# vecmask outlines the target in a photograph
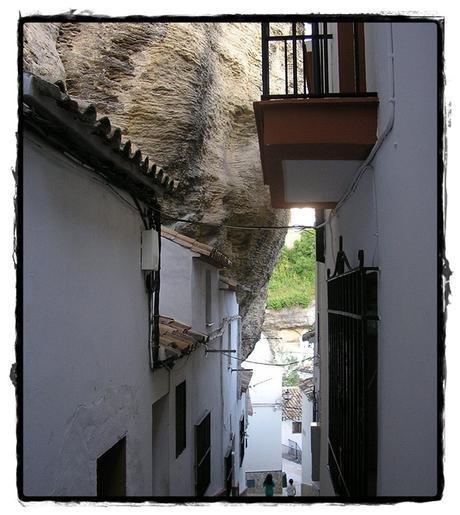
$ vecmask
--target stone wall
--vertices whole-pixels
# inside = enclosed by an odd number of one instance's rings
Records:
[[[268,473],[272,474],[274,483],[275,483],[274,495],[278,495],[281,496],[283,492],[282,485],[282,476],[283,474],[281,470],[275,471],[270,470],[268,471],[260,471],[246,472],[246,481],[251,480],[255,480],[255,486],[250,488],[248,487],[246,491],[246,495],[253,496],[259,495],[263,496],[265,495],[264,490],[263,483]]]

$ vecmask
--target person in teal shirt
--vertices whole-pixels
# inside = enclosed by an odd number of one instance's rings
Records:
[[[264,488],[265,492],[265,496],[273,496],[275,484],[274,485],[272,474],[268,473],[263,483]]]

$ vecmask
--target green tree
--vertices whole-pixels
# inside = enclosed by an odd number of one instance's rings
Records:
[[[298,356],[293,354],[285,354],[281,356],[281,362],[288,364],[291,363],[295,363],[292,365],[286,366],[283,373],[282,380],[282,386],[299,386],[300,376],[298,370],[299,365],[298,360]]]
[[[280,309],[284,307],[289,307],[300,306],[307,307],[314,296],[315,284],[315,235],[313,230],[304,230],[300,238],[296,241],[291,249],[283,247],[280,256],[271,276],[268,287],[267,307],[270,309]]]

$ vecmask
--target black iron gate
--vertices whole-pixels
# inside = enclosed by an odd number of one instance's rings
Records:
[[[376,496],[377,448],[377,422],[376,418],[377,390],[377,325],[378,317],[377,302],[378,268],[372,267],[364,267],[364,253],[361,249],[358,254],[359,267],[351,269],[342,247],[342,237],[340,237],[340,246],[333,275],[328,271],[328,317],[329,339],[329,468],[336,493],[340,496],[353,497]]]

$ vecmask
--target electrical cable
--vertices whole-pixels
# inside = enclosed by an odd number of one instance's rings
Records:
[[[177,222],[187,223],[193,225],[202,225],[217,228],[221,228],[243,230],[273,230],[294,229],[301,230],[301,231],[309,229],[316,229],[316,227],[312,225],[298,225],[276,226],[262,226],[250,225],[246,226],[242,225],[222,224],[218,224],[214,223],[183,219],[174,217],[163,212],[160,214],[165,218]]]
[[[309,229],[316,229],[315,225],[304,225],[300,224],[296,225],[270,226],[244,225],[222,224],[215,223],[211,222],[206,222],[195,220],[184,219],[169,215],[158,208],[152,207],[151,209],[161,214],[162,217],[176,222],[180,222],[195,225],[207,226],[211,227],[220,228],[234,229],[249,230],[272,230],[295,229],[303,231]]]
[[[220,353],[228,356],[235,360],[241,362],[270,366],[287,367],[285,366],[299,365],[305,361],[308,361],[314,359],[311,357],[309,357],[302,360],[290,363],[272,363],[260,362],[249,360],[242,358],[237,358],[228,353],[224,352]]]
[[[370,166],[378,151],[392,129],[394,124],[395,114],[395,82],[394,59],[393,26],[390,23],[390,30],[391,52],[389,56],[391,60],[391,96],[388,102],[391,106],[391,109],[388,121],[382,133],[378,138],[367,158],[358,170],[352,183],[348,190],[342,197],[333,209],[331,213],[335,214],[355,191],[359,182],[366,170],[373,167]]]
[[[177,222],[185,223],[193,225],[240,230],[281,230],[292,229],[302,231],[310,229],[316,229],[315,225],[304,225],[300,224],[294,225],[270,226],[244,225],[222,224],[192,220],[175,217],[164,212],[160,209],[152,206],[148,206],[154,211],[160,214],[164,218]],[[145,224],[143,216],[137,201],[133,195],[133,199],[137,206],[132,205],[129,201],[116,191],[114,187],[106,180],[98,180],[99,184],[104,184],[110,188],[112,192],[132,209],[141,213],[142,218]],[[76,163],[86,168],[95,173],[97,172],[94,168],[86,165],[77,158],[68,152],[64,152],[64,154]]]
[[[130,203],[130,202],[119,193],[116,190],[109,182],[105,181],[101,181],[101,184],[104,184],[109,187],[110,190],[134,211],[138,212],[138,208]]]

